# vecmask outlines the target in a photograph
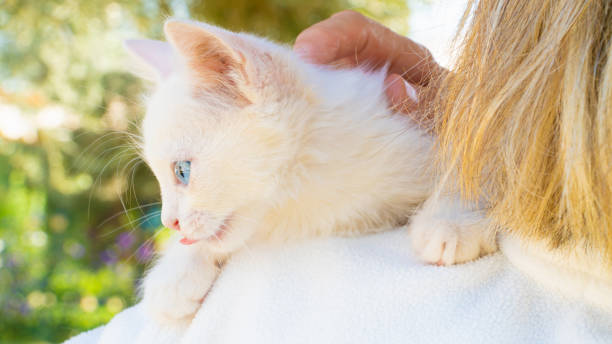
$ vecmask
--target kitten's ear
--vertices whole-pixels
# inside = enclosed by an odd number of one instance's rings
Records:
[[[124,42],[124,46],[128,52],[138,60],[140,66],[135,73],[146,79],[154,81],[161,81],[170,75],[173,71],[173,52],[172,47],[168,43],[160,41],[145,39],[141,39],[137,40],[127,40]]]
[[[165,23],[164,30],[168,40],[186,62],[189,69],[194,72],[200,81],[208,84],[222,82],[237,86],[243,82],[248,82],[245,70],[245,58],[241,53],[227,44],[233,34],[221,29],[179,21],[170,20]]]

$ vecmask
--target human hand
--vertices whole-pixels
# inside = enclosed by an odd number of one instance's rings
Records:
[[[422,90],[443,73],[445,69],[438,65],[431,54],[425,47],[354,11],[347,10],[335,14],[329,18],[310,27],[299,34],[294,45],[294,50],[305,59],[310,62],[320,64],[326,64],[338,67],[354,67],[362,63],[366,63],[375,67],[382,67],[385,63],[389,63],[388,75],[385,80],[386,93],[391,105],[399,111],[407,113],[416,111],[424,102],[422,98],[428,98],[433,93],[428,90],[426,96]]]

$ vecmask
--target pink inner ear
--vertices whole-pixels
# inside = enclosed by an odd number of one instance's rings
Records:
[[[240,62],[237,58],[237,54],[219,37],[213,33],[205,30],[204,28],[190,23],[178,21],[167,21],[164,28],[166,35],[169,40],[179,53],[186,61],[192,70],[205,80],[213,80],[222,78],[229,73],[240,68]]]
[[[176,21],[167,21],[164,28],[167,38],[173,47],[184,60],[196,82],[196,91],[203,89],[211,90],[234,99],[237,104],[245,105],[251,103],[241,89],[240,85],[248,83],[244,64],[245,60],[243,55],[225,42],[227,37],[219,32],[210,31],[201,26],[186,22]]]
[[[128,51],[142,60],[157,73],[160,79],[166,79],[173,71],[173,51],[169,43],[160,41],[144,39],[139,40],[126,40],[124,44]]]

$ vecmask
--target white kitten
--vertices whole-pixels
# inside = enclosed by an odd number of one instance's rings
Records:
[[[316,236],[353,235],[382,231],[405,223],[434,191],[433,139],[406,116],[394,114],[388,107],[383,88],[384,71],[333,70],[304,63],[288,48],[251,35],[234,33],[202,23],[170,21],[164,27],[169,43],[144,40],[126,42],[128,49],[141,59],[156,84],[156,89],[150,97],[143,127],[145,157],[160,183],[163,203],[162,220],[167,227],[178,229],[178,236],[145,278],[143,301],[151,315],[164,323],[190,321],[219,272],[218,266],[232,253],[250,244],[262,241],[284,241]],[[411,224],[416,252],[427,262],[445,264],[467,261],[496,249],[493,236],[487,231],[478,213],[462,207],[454,195],[432,196],[415,216]]]

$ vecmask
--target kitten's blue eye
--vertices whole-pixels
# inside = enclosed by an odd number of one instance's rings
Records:
[[[175,175],[180,182],[185,185],[189,183],[190,172],[190,168],[191,162],[189,161],[179,161],[175,163],[174,167],[174,171]]]

